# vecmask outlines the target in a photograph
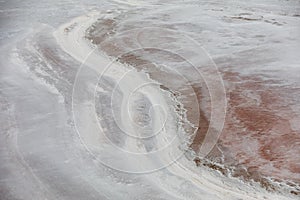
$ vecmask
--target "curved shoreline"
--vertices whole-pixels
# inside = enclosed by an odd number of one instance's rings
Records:
[[[197,154],[206,137],[206,133],[211,123],[210,108],[209,89],[208,93],[205,84],[200,84],[196,82],[194,85],[192,82],[192,92],[196,93],[195,98],[189,98],[194,100],[182,102],[183,109],[188,110],[186,114],[187,120],[194,123],[193,128],[187,128],[185,132],[192,136],[192,142],[190,142],[190,146],[196,153],[195,161],[197,166],[199,165],[203,165],[219,171],[225,175],[240,178],[248,183],[253,181],[258,183],[265,189],[271,191],[279,191],[285,193],[291,193],[297,195],[298,186],[296,183],[294,188],[287,179],[278,180],[254,171],[251,169],[248,170],[247,165],[243,166],[227,165],[221,162],[225,161],[214,161],[218,159],[224,159],[222,142],[218,143],[209,155],[209,159],[198,158]],[[152,63],[151,59],[147,59],[147,57],[131,51],[123,57],[122,51],[125,47],[121,47],[117,45],[119,43],[123,45],[126,41],[132,48],[135,34],[129,35],[134,38],[128,38],[122,31],[121,35],[122,35],[121,39],[117,35],[115,41],[113,38],[114,34],[119,35],[121,34],[116,32],[119,23],[124,26],[124,22],[118,21],[118,17],[113,17],[109,18],[99,19],[88,29],[86,37],[94,44],[99,46],[101,50],[110,56],[117,57],[119,53],[122,55],[119,59],[120,63],[132,65],[139,71],[147,73],[154,80],[159,81],[164,89],[170,92],[177,93],[182,96],[189,97],[189,92],[173,85],[167,80],[178,78],[170,71],[167,72],[156,64]],[[191,102],[198,102],[200,105],[200,113],[195,111],[197,109],[190,106]],[[195,129],[196,133],[194,139],[192,134]],[[192,73],[194,72],[186,70],[186,73]],[[145,51],[144,54],[153,53]],[[200,126],[194,126],[199,122]],[[141,34],[138,31],[137,37]],[[162,36],[156,35],[159,39]],[[230,131],[226,130],[229,136]],[[177,62],[176,58],[171,58]],[[226,75],[226,72],[221,72]],[[173,37],[166,34],[169,37]],[[201,82],[203,80],[197,80]]]
[[[227,191],[225,188],[224,193],[226,190],[226,193],[230,191],[232,191],[234,196],[246,197],[247,196],[247,198],[251,198],[252,195],[248,196],[249,194],[247,191],[248,195],[244,194],[243,194],[243,190],[240,190],[239,188],[238,192],[233,192],[232,187],[232,186],[226,189],[228,189]],[[74,24],[74,22],[63,26],[59,29],[61,35],[59,36],[58,34],[60,33],[56,32],[56,38],[58,38],[59,43],[60,43],[64,46],[64,44],[60,37],[62,36],[62,30],[63,30],[73,24]],[[203,174],[201,175],[205,174],[205,176],[200,178],[208,179],[206,180],[210,182],[213,180],[207,177],[215,176],[216,175],[212,175],[211,172],[209,172],[201,171],[204,169],[200,169],[200,170],[201,172],[196,172],[198,173]],[[74,34],[78,36],[74,41],[78,41],[78,39],[83,41],[85,36],[84,33],[85,30],[83,28],[80,32],[82,33],[80,34],[76,33],[76,30]],[[286,197],[281,197],[277,196],[277,194],[269,194],[262,191],[264,190],[259,190],[264,197],[271,195],[270,196],[270,198],[275,198],[281,199]],[[89,21],[88,26],[92,25],[91,24],[97,17],[96,18],[90,17],[93,19],[89,19],[89,17],[87,17],[88,21]],[[192,166],[188,166],[189,170],[193,169],[192,170],[191,173],[193,170],[195,174],[195,170],[198,171],[199,169],[194,167],[190,168]],[[209,186],[208,182],[205,181],[200,184],[201,185],[205,187]],[[177,167],[177,165],[172,165],[167,168],[172,168],[176,169]],[[255,192],[256,194],[252,198],[256,199],[260,194]],[[248,186],[245,185],[246,191],[250,189],[251,190]],[[218,176],[218,177],[219,178],[213,182],[217,181],[219,181],[218,179],[225,179],[223,178]],[[76,55],[76,53],[71,52],[70,54]],[[199,176],[199,174],[198,175],[194,174],[193,176],[196,175],[196,177],[195,178]],[[87,24],[86,26],[82,26],[85,27],[87,30]],[[75,48],[71,48],[72,50],[77,49]],[[190,161],[186,161],[188,160],[184,161],[190,163]],[[183,165],[179,165],[182,167],[183,167]],[[221,189],[220,185],[219,188],[220,189]],[[80,57],[83,58],[84,56]],[[179,175],[182,176],[183,174]],[[73,31],[72,29],[71,33]],[[64,47],[65,49],[66,47],[66,46]],[[215,192],[219,193],[216,191],[215,191]],[[223,195],[219,196],[222,197],[222,196]],[[157,180],[156,177],[155,179]],[[208,185],[204,185],[207,184],[208,184]],[[79,17],[78,19],[80,19]],[[66,39],[65,41],[67,41]],[[192,180],[191,178],[190,180]],[[256,196],[257,194],[258,196]]]
[[[28,1],[5,1],[1,3],[0,62],[0,200],[20,199],[25,200],[40,199],[83,200],[130,200],[134,199],[169,200],[200,200],[298,199],[300,192],[300,136],[300,84],[299,17],[300,5],[297,1],[267,0],[255,0],[250,2],[214,0],[210,1],[192,0],[185,1],[95,0],[63,0],[43,1],[32,0]],[[190,71],[180,57],[182,52],[187,53],[187,57],[197,57],[200,48],[193,48],[182,40],[182,35],[186,35],[205,47],[217,65],[225,85],[228,107],[225,124],[218,148],[208,157],[209,161],[194,159],[208,127],[210,119],[209,93],[205,92],[205,77]],[[281,189],[288,188],[293,190],[277,190],[269,192],[261,188],[259,183],[251,180],[260,178],[260,173]],[[192,128],[199,128],[201,133],[192,141]],[[197,101],[200,106],[200,127],[196,125],[199,112],[192,112],[198,108]],[[241,171],[225,173],[223,169],[228,166]],[[93,43],[103,42],[99,52]],[[96,37],[89,37],[89,31],[94,28]],[[130,55],[130,49],[138,49]],[[185,119],[191,120],[191,124],[185,123]],[[281,180],[287,180],[288,187]],[[125,52],[120,59],[115,58]],[[246,179],[240,179],[242,173]]]

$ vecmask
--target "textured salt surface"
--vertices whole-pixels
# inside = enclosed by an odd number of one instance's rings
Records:
[[[198,128],[191,144],[192,149],[197,153],[205,137],[211,118],[209,92],[202,77],[185,75],[195,73],[194,67],[185,62],[183,58],[173,53],[179,48],[191,50],[187,43],[182,42],[182,31],[187,35],[191,35],[210,51],[221,73],[226,85],[228,105],[224,130],[217,145],[207,158],[220,165],[209,164],[209,166],[217,168],[225,174],[231,174],[235,177],[241,177],[247,181],[252,180],[259,182],[262,186],[269,190],[283,189],[272,181],[295,186],[289,191],[294,194],[299,194],[300,169],[299,150],[300,130],[296,124],[300,121],[298,102],[300,92],[299,87],[299,61],[297,53],[300,42],[296,36],[299,32],[299,20],[295,15],[297,9],[293,8],[293,4],[282,6],[279,1],[277,7],[273,5],[271,14],[267,5],[265,9],[258,5],[242,8],[234,13],[230,13],[235,6],[246,6],[233,4],[229,7],[218,5],[221,10],[213,9],[209,3],[203,4],[192,2],[188,6],[171,6],[154,9],[133,9],[120,14],[112,14],[110,18],[100,19],[89,29],[87,38],[97,45],[110,56],[120,56],[118,61],[129,64],[148,73],[152,79],[159,81],[167,91],[180,94],[178,98],[185,108],[187,119]],[[177,13],[185,13],[192,18],[185,22],[179,22],[182,16]],[[149,45],[160,49],[130,50]],[[280,52],[283,47],[287,53],[283,56],[276,57]],[[178,72],[166,71],[163,66],[168,66]],[[192,5],[201,6],[202,12],[195,8],[191,8]],[[192,135],[196,129],[185,129]],[[167,52],[162,49],[172,49],[173,52]],[[178,31],[177,35],[167,30]],[[208,24],[219,24],[213,28]],[[252,28],[255,26],[264,27],[260,29]],[[278,26],[285,26],[285,28],[278,29]],[[143,11],[143,16],[137,15]],[[288,34],[282,32],[289,30]],[[295,7],[300,7],[296,2]],[[213,34],[214,38],[207,34]]]
[[[299,132],[298,81],[297,39],[299,19],[297,3],[276,1],[244,3],[216,1],[210,2],[189,1],[183,2],[100,1],[69,1],[49,2],[29,0],[25,2],[1,2],[1,19],[0,128],[0,199],[7,199],[295,199],[298,191],[293,183],[298,181],[297,138]],[[203,142],[207,124],[211,123],[216,127],[220,127],[221,123],[210,121],[216,113],[211,109],[211,104],[222,103],[218,98],[210,100],[209,92],[215,95],[222,90],[208,90],[213,82],[202,77],[177,54],[183,53],[195,63],[194,55],[206,57],[202,50],[195,53],[196,47],[176,33],[178,29],[205,46],[216,62],[224,79],[228,100],[228,114],[218,147],[213,149],[209,159],[216,159],[217,163],[200,160],[196,164],[189,148],[197,152],[198,146]],[[268,192],[254,182],[252,186],[237,179],[220,175],[224,165],[250,167],[247,163],[255,164],[249,177],[258,172],[289,182],[288,193]],[[90,41],[86,41],[87,31],[97,20],[101,29],[94,29],[99,37],[96,41],[108,55],[115,56],[123,52],[127,52],[118,62],[111,64],[111,60],[97,51]],[[144,46],[161,47],[135,51],[129,55],[127,50]],[[265,149],[259,148],[264,154],[255,162],[247,160],[260,155],[255,149],[265,145]],[[287,150],[283,151],[277,143],[270,143],[271,139],[285,143]],[[159,28],[134,32],[133,28],[144,28],[154,25]],[[212,73],[211,77],[217,77],[209,69],[210,65],[204,65],[204,74]],[[256,118],[254,111],[265,121],[258,117],[257,126],[248,118]],[[241,134],[251,137],[246,142],[237,130],[247,130]],[[132,67],[120,64],[127,62],[133,66],[139,62],[144,65]],[[267,171],[269,163],[275,163],[271,171]],[[236,172],[238,177],[249,172]],[[268,131],[270,137],[260,138]],[[283,131],[294,137],[282,136]],[[284,64],[288,70],[281,71]],[[199,150],[198,154],[210,148]],[[197,131],[197,121],[201,129]],[[261,129],[258,135],[256,127]],[[258,146],[255,141],[262,141]],[[279,51],[284,47],[285,53]],[[161,30],[162,27],[172,30]]]

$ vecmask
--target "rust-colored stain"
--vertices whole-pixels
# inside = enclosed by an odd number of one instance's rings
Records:
[[[196,165],[203,165],[221,171],[225,176],[229,170],[233,176],[244,178],[246,180],[253,180],[258,182],[267,189],[273,190],[276,189],[265,177],[271,177],[276,181],[282,181],[289,180],[288,184],[293,185],[298,187],[299,191],[290,191],[294,194],[298,194],[300,190],[300,156],[300,134],[300,130],[296,130],[291,125],[291,120],[300,120],[299,113],[295,113],[290,106],[289,97],[292,93],[300,93],[300,89],[293,90],[288,87],[280,86],[275,80],[265,79],[259,75],[255,76],[243,75],[233,70],[236,67],[230,67],[226,70],[220,72],[226,84],[227,102],[227,113],[223,131],[216,146],[208,157],[208,159],[215,157],[222,157],[219,161],[225,168],[221,167],[215,163],[211,163],[195,158]],[[170,59],[174,63],[181,63],[182,59],[162,51],[152,49],[148,49],[146,53],[136,52],[130,52],[123,55],[118,59],[119,62],[131,65],[139,71],[143,70],[149,74],[150,78],[161,83],[161,88],[168,91],[181,94],[180,100],[186,110],[186,116],[189,121],[196,125],[196,134],[194,135],[195,128],[187,128],[186,130],[192,137],[190,145],[191,149],[197,153],[206,135],[210,122],[210,107],[209,92],[200,77],[198,81],[189,82],[181,81],[181,77],[175,74],[169,73],[160,69],[148,58],[142,55],[154,55],[158,58],[161,53],[161,58]],[[123,36],[122,40],[118,39],[114,40],[105,40],[107,36],[105,32],[109,32],[113,35],[113,29],[115,25],[114,21],[105,21],[95,26],[103,25],[103,31],[98,33],[91,31],[89,37],[103,50],[110,56],[117,56],[127,51],[119,46],[118,42],[134,46],[133,41],[135,36],[129,35]],[[238,17],[235,19],[248,20],[261,20]],[[184,73],[193,73],[192,69],[187,68]],[[93,34],[99,35],[96,38]]]

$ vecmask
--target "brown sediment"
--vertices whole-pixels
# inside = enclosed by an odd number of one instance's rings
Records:
[[[248,107],[239,107],[235,108],[235,115],[238,119],[242,121],[245,127],[247,127],[247,130],[252,131],[256,131],[258,134],[262,131],[267,131],[271,130],[274,126],[278,118],[279,117],[275,115],[271,112],[266,110],[263,110],[259,107],[250,106]]]
[[[224,128],[218,144],[222,151],[224,156],[224,161],[219,162],[221,165],[208,159],[201,160],[198,158],[193,159],[197,166],[205,166],[218,171],[225,175],[229,173],[234,177],[239,177],[246,181],[253,181],[257,182],[264,188],[270,191],[279,190],[283,189],[279,184],[289,181],[293,181],[288,184],[291,188],[290,193],[298,196],[300,192],[300,158],[297,156],[300,152],[300,131],[292,129],[290,121],[293,117],[298,117],[289,106],[291,104],[287,99],[294,99],[288,95],[294,93],[284,86],[273,86],[276,81],[266,81],[259,77],[243,76],[236,72],[223,72],[223,79],[231,84],[227,87],[228,101],[227,116]],[[194,138],[196,139],[203,140],[203,135]],[[204,126],[209,124],[209,120],[206,119]],[[288,174],[280,173],[283,171],[288,171]],[[271,181],[266,177],[272,177]]]
[[[290,107],[289,96],[292,92],[290,88],[283,86],[274,86],[277,81],[273,80],[265,80],[259,76],[246,76],[234,71],[232,66],[231,70],[223,70],[221,73],[225,82],[229,84],[226,87],[228,99],[227,115],[223,131],[219,140],[212,152],[204,159],[194,158],[196,166],[205,166],[218,171],[225,175],[230,174],[235,177],[239,177],[247,181],[254,181],[259,183],[268,190],[279,190],[278,186],[269,181],[266,177],[271,177],[276,182],[284,182],[289,181],[289,185],[294,188],[290,193],[298,195],[300,191],[300,159],[298,155],[300,154],[300,130],[294,130],[290,122],[293,118],[300,119],[299,113],[295,113]],[[183,104],[183,108],[187,110],[186,117],[195,127],[186,126],[185,129],[191,136],[191,141],[190,145],[191,149],[197,153],[206,135],[210,122],[210,106],[209,91],[201,78],[197,81],[183,80],[181,76],[171,71],[163,70],[159,68],[159,64],[154,64],[150,58],[143,55],[162,55],[162,58],[169,59],[175,63],[179,63],[183,62],[182,58],[156,49],[144,49],[139,51],[122,54],[127,51],[118,45],[118,40],[111,40],[110,36],[114,34],[113,28],[116,28],[116,22],[112,20],[99,20],[90,31],[87,38],[91,40],[110,56],[122,56],[118,58],[119,62],[131,65],[138,70],[142,70],[148,73],[151,79],[155,80],[161,83],[161,88],[172,93]],[[134,46],[131,36],[123,36],[123,43]],[[242,16],[232,18],[253,21],[262,19],[248,18]],[[225,158],[212,162],[213,158],[222,156]],[[176,111],[182,111],[181,107],[177,104]],[[185,71],[185,73],[193,73],[193,69]],[[103,26],[101,30],[98,30],[99,26]],[[289,173],[281,173],[281,171],[286,171]]]
[[[294,190],[290,191],[291,194],[296,195],[300,195],[300,192],[299,191],[295,191]]]
[[[224,150],[224,155],[230,155],[234,160],[223,163],[228,166],[234,166],[235,171],[232,172],[233,176],[241,177],[245,180],[253,180],[260,183],[263,187],[269,190],[281,189],[264,177],[272,177],[275,182],[280,182],[290,181],[294,182],[294,189],[291,193],[295,194],[300,191],[300,158],[297,156],[300,152],[299,146],[300,142],[299,130],[293,130],[290,123],[291,119],[295,117],[299,118],[289,106],[290,103],[285,102],[292,98],[288,87],[282,86],[272,86],[277,81],[266,81],[260,78],[256,77],[243,76],[237,73],[228,72],[223,72],[224,79],[231,82],[232,87],[228,89],[228,102],[227,117],[224,129],[219,142],[226,147]],[[285,170],[289,173],[280,173]],[[283,96],[278,94],[284,94]]]
[[[254,18],[243,17],[241,16],[238,16],[234,17],[230,17],[233,19],[237,19],[251,21],[258,21],[262,19],[262,17],[258,19]]]
[[[114,29],[116,25],[116,21],[112,19],[101,19],[94,23],[87,31],[88,35],[87,33],[86,38],[92,40],[93,43],[97,45],[98,45],[114,33]]]
[[[201,87],[195,85],[193,86],[192,86],[197,97],[198,102],[197,102],[200,106],[200,111],[199,122],[196,133],[191,143],[190,147],[197,153],[199,150],[199,148],[202,144],[204,140],[209,127],[209,120],[206,115],[209,114],[204,112],[203,108],[201,108],[201,103],[203,99],[203,96],[201,92]]]
[[[135,67],[138,70],[142,70],[147,73],[148,73],[150,78],[157,81],[161,83],[161,88],[169,92],[178,100],[183,104],[183,108],[179,104],[175,109],[178,112],[183,112],[182,109],[186,109],[187,110],[186,115],[187,119],[193,124],[197,126],[194,128],[189,125],[185,124],[184,128],[189,135],[194,138],[194,133],[195,129],[200,130],[198,124],[197,120],[199,119],[199,113],[201,110],[197,112],[199,110],[198,103],[200,96],[194,94],[199,93],[199,89],[195,86],[190,87],[190,83],[182,78],[180,74],[175,74],[169,71],[165,71],[158,68],[157,65],[152,64],[151,62],[141,58],[142,57],[131,54],[130,55],[122,56],[119,60],[120,62],[128,64]],[[202,112],[202,119],[201,123],[205,121],[206,117]],[[205,134],[205,130],[201,127],[202,132],[201,133]],[[188,98],[186,97],[190,95],[193,97]],[[190,110],[194,110],[194,112],[189,112]],[[197,133],[196,136],[200,136]],[[196,151],[197,144],[195,148]]]

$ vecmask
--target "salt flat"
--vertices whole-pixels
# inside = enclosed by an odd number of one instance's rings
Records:
[[[299,105],[299,24],[299,3],[294,1],[253,1],[249,2],[195,1],[149,1],[68,1],[48,2],[31,0],[26,2],[10,1],[1,2],[1,61],[0,86],[0,195],[1,199],[297,199],[299,192]]]

